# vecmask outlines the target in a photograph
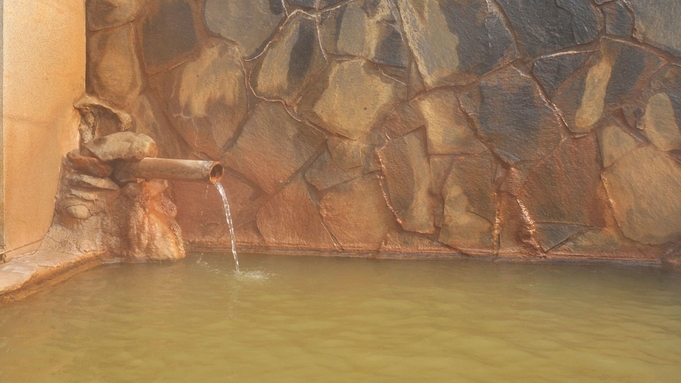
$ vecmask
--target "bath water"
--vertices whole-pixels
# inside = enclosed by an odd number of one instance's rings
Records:
[[[225,213],[226,221],[228,225],[230,234],[231,244],[231,250],[235,263],[235,267],[236,273],[240,271],[239,265],[239,261],[237,252],[236,247],[236,241],[230,207],[226,193],[223,186],[219,181],[214,183],[218,191],[221,196]]]
[[[241,253],[241,273],[234,273],[231,259],[222,254],[190,254],[186,259],[173,263],[115,264],[93,269],[19,301],[0,306],[0,382],[430,382],[680,382],[681,372],[681,274],[655,269],[611,265],[521,264],[468,260],[436,261],[393,261],[362,259],[262,256]]]

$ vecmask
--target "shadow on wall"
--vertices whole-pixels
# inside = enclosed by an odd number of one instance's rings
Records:
[[[567,257],[676,262],[681,236],[681,66],[681,3],[670,0],[652,2],[644,0],[615,1],[471,0],[138,0],[120,1],[88,0],[88,92],[130,113],[134,131],[153,137],[163,157],[221,160],[227,168],[223,183],[233,206],[238,243],[248,247],[380,253],[459,254],[534,257]],[[185,239],[194,245],[228,247],[229,239],[218,194],[207,185],[174,182],[172,189]]]

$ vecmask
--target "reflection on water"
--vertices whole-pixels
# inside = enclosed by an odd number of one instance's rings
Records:
[[[652,269],[599,266],[512,264],[470,261],[388,261],[242,255],[241,273],[234,272],[232,260],[223,254],[195,255],[176,263],[111,265],[80,274],[66,282],[21,301],[0,307],[0,382],[494,382],[678,382],[681,375],[681,275]]]

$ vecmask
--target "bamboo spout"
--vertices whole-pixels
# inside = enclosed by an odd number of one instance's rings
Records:
[[[114,174],[114,178],[120,182],[127,182],[142,178],[147,180],[154,179],[170,179],[192,181],[209,182],[214,183],[220,180],[223,174],[223,168],[220,163],[212,161],[186,160],[155,158],[145,158],[139,161],[123,163],[116,167]]]

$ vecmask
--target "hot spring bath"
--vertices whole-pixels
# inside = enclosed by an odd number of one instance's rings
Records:
[[[235,274],[231,254],[194,254],[176,263],[114,264],[79,274],[67,281],[19,301],[0,306],[0,382],[73,382],[96,381],[166,382],[348,382],[352,381],[429,382],[676,382],[681,374],[681,275],[658,269],[610,265],[530,264],[498,263],[472,260],[403,262],[353,259],[242,255],[241,273]]]

